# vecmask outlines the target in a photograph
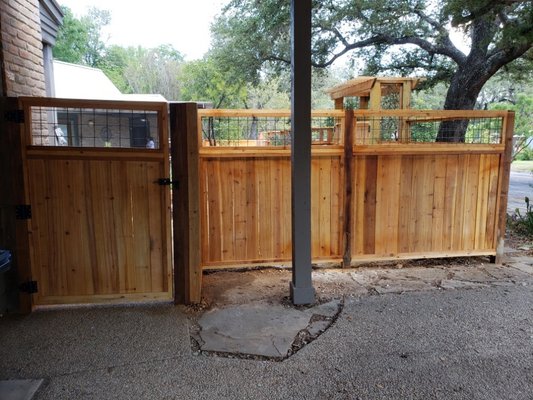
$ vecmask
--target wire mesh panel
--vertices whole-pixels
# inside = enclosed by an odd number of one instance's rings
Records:
[[[160,145],[158,121],[158,112],[151,110],[137,110],[89,108],[31,106],[31,140],[32,145],[48,146],[81,147],[103,148],[107,147],[116,148],[139,148],[158,149]]]
[[[386,115],[382,116],[376,115],[364,116],[357,116],[355,131],[355,144],[370,145],[384,143],[424,143],[441,142],[471,144],[501,144],[503,121],[501,117],[443,119],[439,118],[412,116],[407,117],[403,116]]]
[[[266,117],[260,116],[202,116],[201,120],[202,140],[202,145],[208,147],[212,146],[227,147],[245,147],[260,146],[283,147],[291,145],[291,117],[279,116],[270,116]],[[339,144],[342,126],[340,118],[332,117],[312,117],[311,136],[313,145],[324,145]]]

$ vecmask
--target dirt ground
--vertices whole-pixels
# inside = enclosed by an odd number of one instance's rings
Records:
[[[274,266],[268,267],[215,270],[204,272],[203,281],[203,298],[201,303],[190,310],[194,313],[213,308],[236,304],[245,304],[260,301],[272,304],[284,304],[291,307],[289,296],[289,284],[291,280],[291,270],[287,267]],[[316,290],[318,302],[325,302],[335,298],[350,296],[373,295],[353,281],[351,274],[369,270],[380,271],[387,270],[391,271],[411,268],[419,273],[421,268],[433,269],[437,278],[444,270],[457,271],[461,269],[491,264],[488,257],[462,257],[457,258],[406,260],[394,262],[381,262],[367,263],[344,269],[332,267],[331,265],[323,266],[318,265],[314,266],[313,283]],[[528,256],[533,257],[533,241],[529,238],[517,235],[508,230],[505,241],[506,253],[512,256]],[[432,271],[427,271],[430,276]]]

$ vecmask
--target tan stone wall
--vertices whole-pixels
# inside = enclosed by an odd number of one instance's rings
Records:
[[[42,42],[40,23],[39,4],[38,0],[0,0],[0,27],[3,62],[2,70],[5,88],[5,96],[45,96],[46,92],[43,63]]]

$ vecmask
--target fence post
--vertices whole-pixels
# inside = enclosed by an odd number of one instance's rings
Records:
[[[353,125],[354,121],[353,116],[353,110],[345,110],[344,133],[344,202],[343,237],[343,267],[349,267],[351,263],[352,223],[352,213],[353,169]]]
[[[0,102],[0,172],[0,185],[1,189],[0,204],[0,248],[12,251],[11,271],[5,272],[6,288],[8,295],[7,310],[23,313],[31,313],[32,303],[31,295],[19,290],[19,285],[32,280],[30,249],[30,221],[26,219],[20,220],[16,219],[16,205],[28,204],[28,193],[25,174],[26,164],[26,136],[21,131],[21,126],[15,122],[8,120],[7,115],[11,112],[16,112],[20,107],[16,98],[1,97]]]
[[[199,141],[196,103],[170,103],[170,124],[172,180],[177,182],[173,187],[172,197],[173,211],[174,277],[174,303],[198,303],[201,299],[201,292],[202,276],[200,247],[201,241],[199,206],[200,208],[199,191]]]
[[[498,264],[502,263],[504,252],[504,238],[506,229],[507,217],[507,205],[509,188],[510,170],[512,159],[513,141],[515,117],[514,111],[508,111],[504,121],[503,140],[505,145],[505,149],[501,159],[500,165],[499,206],[496,223],[497,227],[496,234],[496,257],[490,261],[492,261]]]

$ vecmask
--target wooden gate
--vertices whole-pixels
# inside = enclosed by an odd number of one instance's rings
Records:
[[[109,302],[167,299],[172,299],[170,223],[170,195],[168,186],[169,162],[167,103],[85,101],[37,98],[22,98],[21,102],[25,117],[27,188],[31,208],[30,239],[32,274],[38,289],[33,298],[33,305]]]

